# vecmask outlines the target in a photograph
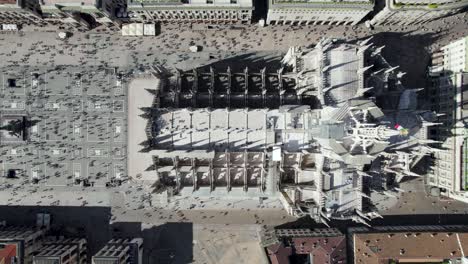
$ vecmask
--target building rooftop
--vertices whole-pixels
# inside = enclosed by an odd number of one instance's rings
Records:
[[[11,263],[10,261],[12,258],[17,256],[17,248],[16,244],[0,244],[0,263],[10,264]]]
[[[0,0],[0,5],[9,4],[9,5],[14,4],[18,3],[17,2],[17,0]]]
[[[308,258],[313,259],[312,263],[321,263],[325,264],[340,263],[346,263],[346,241],[345,236],[335,229],[335,232],[323,232],[306,229],[293,229],[281,230],[282,229],[274,231],[276,238],[278,239],[276,243],[266,246],[267,254],[272,264],[276,264],[291,263],[290,260],[304,260]]]
[[[303,7],[301,8],[324,6],[324,7],[328,6],[332,7],[338,5],[346,6],[347,5],[352,5],[367,4],[372,4],[372,1],[368,0],[345,0],[337,2],[338,1],[328,0],[268,0],[270,1],[270,5],[274,5],[274,7]]]
[[[120,238],[116,239],[112,239],[92,257],[92,264],[122,264],[126,263],[131,264],[136,264],[141,262],[140,257],[141,249],[143,241],[141,238],[127,239],[123,239]]]
[[[253,4],[251,0],[213,0],[210,2],[206,0],[129,0],[129,4],[134,4],[141,3],[147,5],[157,5],[169,7],[173,6],[194,7],[203,7],[207,8],[214,7],[212,8],[221,7],[252,7]]]
[[[85,6],[95,5],[97,1],[93,0],[42,0],[40,1],[42,5],[54,5],[73,6]]]
[[[389,260],[393,260],[411,262],[440,262],[446,259],[454,259],[463,257],[463,252],[467,250],[468,242],[468,233],[429,232],[400,232],[396,233],[368,233],[354,234],[354,263],[377,264],[388,263]]]
[[[25,228],[17,227],[2,227],[4,228],[0,228],[0,241],[12,241],[25,239],[29,238],[33,238],[41,236],[45,233],[44,230],[37,230]]]
[[[156,69],[154,80],[133,80],[129,95],[129,176],[150,182],[161,181],[154,192],[173,191],[175,195],[198,196],[236,196],[257,197],[263,192],[284,197],[286,210],[291,211],[298,216],[306,214],[327,219],[331,217],[352,218],[356,211],[362,211],[362,180],[364,167],[373,163],[378,154],[393,155],[387,152],[392,146],[404,147],[400,143],[417,144],[416,134],[423,118],[414,121],[412,126],[405,126],[412,130],[404,134],[395,128],[396,119],[382,111],[373,97],[368,96],[368,91],[372,91],[373,95],[385,94],[390,89],[387,80],[397,72],[379,54],[382,47],[377,49],[365,44],[370,40],[357,44],[349,44],[336,40],[324,39],[313,48],[292,47],[282,59],[284,69],[252,71],[247,67],[233,71],[229,66],[224,73],[210,66],[184,71],[179,71],[167,78]],[[402,101],[408,105],[411,101],[408,94]],[[272,191],[279,182],[281,192]],[[374,165],[383,170],[378,160]],[[279,170],[272,165],[279,162]],[[396,90],[400,87],[390,86]]]
[[[228,111],[224,109],[216,109],[211,111],[203,110],[197,110],[189,111],[185,109],[170,110],[160,109],[160,115],[153,125],[159,129],[154,136],[156,142],[156,148],[181,150],[194,149],[218,149],[222,150],[228,148],[234,151],[247,149],[252,150],[260,150],[270,144],[274,144],[274,135],[272,129],[293,129],[291,117],[277,110],[268,111],[259,109],[249,110],[243,110],[243,109]],[[302,113],[298,113],[299,117],[296,127],[300,126],[303,130],[306,124],[301,123],[303,120]],[[306,144],[303,133],[298,138],[297,144],[300,145]],[[271,120],[276,120],[272,128],[267,128]]]

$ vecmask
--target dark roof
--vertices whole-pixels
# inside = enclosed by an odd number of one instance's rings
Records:
[[[333,232],[329,234],[321,232],[310,232],[310,235],[320,235],[318,236],[303,236],[305,235],[290,236],[292,235],[284,236],[283,232],[277,232],[278,237],[279,239],[277,243],[269,245],[265,248],[268,256],[272,264],[288,264],[291,257],[295,255],[311,255],[315,263],[332,264],[339,263],[343,264],[346,263],[346,241],[345,236],[339,233]],[[295,233],[288,229],[288,233]]]
[[[16,0],[0,0],[0,4],[16,4]]]

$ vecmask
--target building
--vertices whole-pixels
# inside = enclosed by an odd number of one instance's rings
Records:
[[[80,27],[87,29],[101,25],[105,25],[109,27],[114,25],[113,19],[114,17],[112,3],[107,4],[108,1],[95,0],[77,1],[47,0],[41,1],[41,9],[42,19],[49,24],[60,25],[71,25],[75,27]]]
[[[40,14],[38,10],[39,3],[33,0],[4,0],[0,2],[0,24],[28,25],[33,25],[40,26],[41,24]]]
[[[434,187],[433,191],[436,196],[439,192],[438,187],[442,191],[442,195],[450,197],[461,201],[468,202],[468,171],[467,166],[468,144],[466,130],[467,124],[465,120],[468,115],[468,95],[467,91],[468,85],[468,36],[441,48],[441,50],[433,54],[433,59],[432,66],[429,70],[432,82],[430,92],[432,108],[442,115],[439,118],[441,125],[438,129],[434,129],[433,133],[434,139],[440,141],[443,149],[434,153],[434,163],[428,177],[427,181],[428,185]]]
[[[252,18],[253,6],[252,0],[129,0],[127,4],[128,17],[132,22],[151,23],[158,21],[165,22],[186,22],[195,23],[199,22],[204,23],[227,23],[229,24],[234,23],[249,24]]]
[[[33,264],[83,264],[87,263],[87,243],[86,239],[72,238],[58,238],[49,237],[44,241],[43,245],[34,255],[33,260]]]
[[[158,195],[193,197],[200,200],[226,196],[235,199],[250,198],[260,200],[266,197],[280,200],[288,213],[298,217],[309,215],[317,221],[326,223],[331,219],[351,219],[362,223],[375,216],[374,212],[364,212],[363,199],[369,196],[363,192],[364,178],[395,178],[398,183],[403,177],[416,175],[410,170],[418,160],[433,151],[427,144],[428,127],[434,125],[435,116],[431,111],[417,110],[417,89],[404,89],[399,81],[403,74],[387,63],[380,53],[383,47],[375,48],[366,40],[357,45],[324,39],[313,48],[292,47],[282,60],[282,67],[268,72],[266,68],[259,71],[252,71],[247,67],[240,71],[230,69],[219,72],[210,67],[179,72],[167,78],[162,69],[154,69],[154,78],[132,81],[129,89],[128,176],[145,184],[154,197]],[[388,104],[398,105],[398,111],[384,112],[381,108]]]
[[[42,26],[46,25],[71,26],[87,29],[100,25],[104,25],[110,27],[121,24],[119,20],[116,16],[120,8],[125,5],[119,1],[101,0],[71,1],[52,0],[5,0],[0,3],[0,24],[31,25]]]
[[[261,238],[261,243],[269,259],[271,264],[309,263],[334,264],[343,264],[347,263],[346,244],[346,240],[345,235],[335,229],[277,229],[275,230],[268,230],[263,232]]]
[[[427,227],[378,227],[380,229],[352,232],[348,238],[353,252],[353,263],[377,264],[386,263],[466,263],[467,260],[464,254],[468,246],[468,233],[464,232],[450,231],[445,231],[441,226],[430,228],[433,230],[427,231]]]
[[[304,1],[284,0],[269,0],[267,20],[267,24],[304,25],[354,25],[360,22],[367,14],[373,10],[373,1],[359,0],[331,1],[316,1],[308,0]]]
[[[5,263],[26,264],[32,263],[33,259],[33,254],[42,246],[45,236],[45,229],[31,229],[15,227],[0,227],[0,263],[5,262]]]
[[[415,1],[411,0],[385,0],[385,7],[370,20],[368,25],[376,26],[379,25],[407,25],[422,24],[439,18],[457,13],[466,7],[468,7],[468,1],[452,0],[419,0]]]
[[[113,239],[108,242],[99,252],[92,257],[92,264],[106,264],[110,263],[117,264],[142,264],[143,239],[139,238],[135,238],[133,239]]]
[[[0,245],[0,264],[14,264],[17,258],[17,248],[15,244],[11,244],[5,245],[1,244],[3,245]]]

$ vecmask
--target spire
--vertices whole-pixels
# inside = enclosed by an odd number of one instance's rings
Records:
[[[366,45],[369,41],[373,39],[373,36],[370,37],[366,39],[360,43],[358,44],[361,46],[362,46]]]
[[[386,45],[379,47],[374,50],[371,54],[372,57],[377,55],[380,54],[381,54],[381,52],[385,46]]]
[[[399,68],[399,66],[394,66],[396,67],[392,67],[385,70],[385,73],[390,73]]]
[[[365,72],[369,69],[373,67],[375,65],[371,65],[363,68],[359,68],[357,71],[358,74],[363,74]]]

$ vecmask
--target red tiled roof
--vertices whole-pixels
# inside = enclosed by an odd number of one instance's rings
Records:
[[[367,233],[354,235],[354,258],[356,264],[376,264],[387,263],[390,259],[411,261],[428,262],[436,262],[445,259],[460,258],[468,241],[468,233],[425,232],[397,232],[393,233]]]
[[[288,264],[289,262],[288,257],[293,254],[312,254],[315,263],[331,264],[346,263],[346,241],[344,236],[336,236],[334,237],[300,237],[291,239],[291,246],[286,246],[282,243],[277,244],[267,247],[267,251],[270,259],[273,264]]]
[[[11,264],[11,258],[16,256],[16,245],[10,244],[11,245],[6,245],[4,248],[0,249],[0,264],[2,260],[5,264]]]
[[[16,4],[16,0],[0,0],[0,4]]]

